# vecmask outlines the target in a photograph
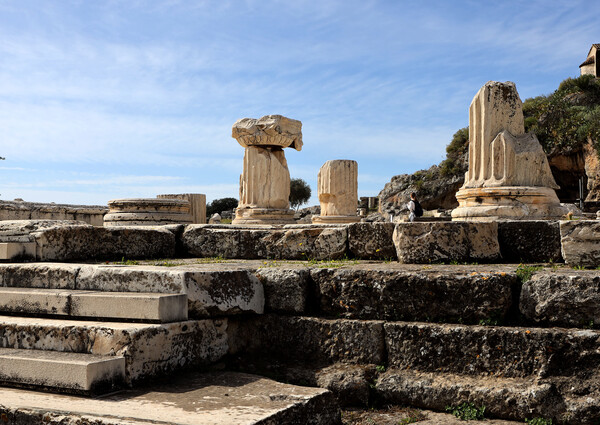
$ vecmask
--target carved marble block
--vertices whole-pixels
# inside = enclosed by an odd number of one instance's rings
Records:
[[[456,195],[460,206],[452,212],[452,219],[486,221],[501,219],[532,219],[557,218],[567,213],[566,209],[561,206],[554,190],[558,187],[553,177],[545,154],[535,134],[525,134],[522,104],[514,83],[510,82],[503,83],[490,81],[481,88],[472,101],[469,111],[469,169],[465,176],[465,183]]]
[[[283,148],[290,147],[300,151],[302,146],[301,122],[278,115],[270,115],[257,119],[246,118],[236,121],[232,128],[232,135],[245,150],[242,175],[240,177],[240,199],[233,224],[287,224],[294,223],[294,212],[289,206],[290,184],[290,176]]]
[[[318,175],[318,194],[321,210],[321,214],[312,218],[313,223],[348,223],[357,222],[361,219],[357,215],[358,198],[357,189],[358,165],[356,161],[348,160],[332,160],[326,162],[321,168]]]

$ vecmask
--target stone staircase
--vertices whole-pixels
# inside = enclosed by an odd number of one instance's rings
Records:
[[[334,391],[343,405],[393,404],[440,410],[466,402],[485,407],[487,416],[521,421],[534,418],[552,419],[555,424],[597,424],[600,418],[600,334],[595,325],[600,307],[599,271],[574,269],[556,266],[534,271],[532,278],[526,281],[517,265],[462,266],[442,265],[405,266],[394,264],[362,264],[334,269],[312,269],[306,278],[308,307],[301,311],[272,311],[265,315],[230,324],[231,332],[237,334],[239,355],[232,360],[231,366],[293,382],[320,386]],[[570,316],[561,314],[561,307],[577,311],[577,322],[562,328],[546,316],[536,316],[545,309],[552,302],[560,325]],[[290,270],[260,271],[267,286],[289,274]],[[574,290],[586,295],[576,296]]]
[[[221,356],[226,350],[223,321],[207,319],[188,321],[188,297],[186,293],[141,292],[143,286],[128,285],[120,269],[113,266],[103,280],[99,279],[98,266],[54,265],[30,265],[4,265],[0,268],[2,287],[0,287],[0,381],[12,385],[47,388],[63,392],[94,393],[110,391],[178,368],[204,359],[209,362]],[[85,273],[81,273],[81,267],[93,272],[95,279],[85,280]],[[139,292],[110,291],[106,288],[121,289],[130,286]],[[108,277],[112,278],[112,284],[107,284]],[[86,289],[73,289],[83,285]]]

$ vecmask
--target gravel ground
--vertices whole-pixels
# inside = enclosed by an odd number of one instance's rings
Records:
[[[421,425],[466,425],[465,421],[461,420],[450,414],[436,412],[404,407],[392,406],[392,407],[380,409],[348,409],[342,411],[342,423],[345,425],[402,425],[415,423]],[[519,425],[525,423],[503,420],[487,419],[482,421],[477,420],[468,421],[468,425]]]

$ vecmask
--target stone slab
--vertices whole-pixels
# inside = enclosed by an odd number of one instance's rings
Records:
[[[542,325],[571,327],[594,326],[600,324],[600,271],[578,270],[572,270],[541,271],[536,272],[528,281],[524,283],[520,295],[520,301],[519,305],[521,313],[529,320]]]
[[[86,392],[95,392],[111,390],[119,386],[125,379],[125,358],[121,356],[100,356],[88,354],[33,350],[0,348],[0,381],[16,384],[55,388],[66,390]]]
[[[539,221],[498,221],[498,238],[503,261],[507,262],[518,263],[562,262],[560,229],[558,221],[537,220]]]
[[[312,317],[290,316],[280,316],[271,314],[244,319],[229,319],[228,334],[231,354],[241,354],[284,359],[301,363],[309,363],[314,366],[330,364],[338,362],[381,364],[385,358],[385,349],[383,329],[383,322],[340,319],[333,320]]]
[[[340,412],[331,393],[323,389],[294,386],[277,382],[266,378],[248,374],[228,372],[190,372],[150,386],[125,391],[92,399],[6,388],[0,388],[0,414],[12,424],[23,424],[44,423],[51,425],[78,423],[93,423],[99,425],[169,424],[182,425],[210,424],[215,425],[245,424],[252,425],[300,424],[315,425],[336,425],[340,423]]]
[[[594,373],[600,365],[600,357],[591,354],[600,349],[600,331],[556,328],[538,328],[458,325],[400,322],[385,323],[386,344],[389,366],[395,368],[417,370],[424,372],[436,372],[521,378],[526,377],[544,378],[551,375],[572,376]]]
[[[563,257],[566,263],[571,266],[596,267],[600,266],[600,222],[592,220],[569,220],[560,222],[561,248]]]
[[[395,223],[357,223],[348,226],[348,238],[349,250],[352,257],[363,259],[388,260],[392,259],[396,261],[397,255],[393,239],[393,234],[395,227]]]
[[[39,315],[59,315],[77,317],[120,319],[128,319],[163,322],[163,323],[187,320],[187,296],[183,294],[164,294],[152,293],[79,291],[55,289],[21,288],[0,287],[0,312]]]
[[[440,262],[498,262],[501,258],[498,240],[498,226],[496,222],[479,222],[475,223],[459,222],[407,222],[397,224],[393,234],[393,238],[398,258],[401,263],[418,264]]]
[[[509,311],[518,280],[515,272],[489,267],[451,271],[438,268],[409,271],[394,270],[384,265],[366,265],[361,267],[341,268],[311,269],[311,276],[316,286],[321,314],[333,317],[341,317],[359,319],[441,321],[468,323],[477,323],[481,320],[502,320]]]
[[[70,316],[119,319],[130,319],[150,321],[156,321],[164,323],[188,320],[187,309],[187,294],[167,294],[124,292],[117,293],[78,291],[70,293]]]
[[[112,355],[123,356],[126,361],[126,383],[130,384],[145,378],[165,374],[186,366],[212,363],[222,358],[229,350],[226,332],[227,320],[193,320],[163,324],[151,324],[52,319],[8,316],[0,316],[0,347],[36,350],[46,350],[103,355]]]
[[[347,230],[345,226],[313,226],[309,227],[277,228],[272,227],[256,228],[227,227],[210,225],[191,225],[186,227],[182,237],[182,243],[187,254],[191,256],[254,259],[265,258],[269,259],[316,260],[342,258],[346,252],[347,240]]]
[[[4,242],[0,244],[0,260],[13,261],[17,261],[25,259],[35,259],[36,253],[36,244],[32,242]]]

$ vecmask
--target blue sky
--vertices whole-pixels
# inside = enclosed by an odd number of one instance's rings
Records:
[[[244,151],[231,136],[231,126],[238,118],[280,114],[303,121],[303,151],[285,150],[291,176],[305,179],[313,189],[311,204],[316,204],[316,177],[321,164],[330,159],[355,159],[359,165],[359,196],[376,196],[393,175],[413,172],[441,161],[454,131],[468,124],[468,105],[479,88],[488,80],[515,81],[522,99],[552,92],[564,78],[576,76],[591,44],[600,42],[600,3],[596,1],[501,1],[238,0],[157,1],[115,0],[0,0],[0,157],[0,199],[21,198],[30,201],[102,205],[112,198],[151,197],[161,193],[205,193],[208,200],[237,195]]]

